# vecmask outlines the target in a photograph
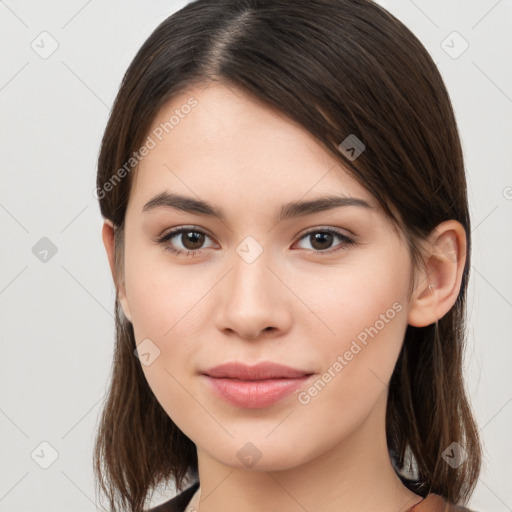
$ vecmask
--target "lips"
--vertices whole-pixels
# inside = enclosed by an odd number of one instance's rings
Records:
[[[263,362],[253,366],[249,366],[243,363],[237,362],[230,362],[215,367],[205,371],[203,373],[212,377],[237,379],[244,380],[254,380],[277,379],[284,378],[288,379],[304,377],[312,373],[271,362]]]
[[[267,407],[283,399],[305,384],[313,374],[305,371],[274,363],[268,362],[260,363],[254,366],[249,366],[242,363],[234,362],[214,367],[202,373],[210,389],[218,396],[232,405],[244,408],[260,408]]]

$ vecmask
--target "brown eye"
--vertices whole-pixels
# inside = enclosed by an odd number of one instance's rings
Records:
[[[186,249],[193,250],[198,250],[204,242],[205,235],[201,233],[192,231],[183,231],[181,234],[181,241],[183,245]]]
[[[312,247],[318,250],[322,250],[330,248],[331,245],[335,237],[330,233],[315,233],[309,235]]]
[[[164,249],[176,254],[182,254],[188,256],[194,256],[198,250],[202,249],[206,238],[211,238],[200,230],[189,228],[179,228],[168,233],[159,239],[158,242],[164,245]]]
[[[355,241],[338,231],[330,228],[324,229],[317,229],[313,231],[310,231],[301,237],[301,240],[307,239],[312,247],[311,251],[320,253],[325,252],[328,253],[343,249],[355,244]],[[333,247],[332,248],[332,243],[337,238],[342,241]]]

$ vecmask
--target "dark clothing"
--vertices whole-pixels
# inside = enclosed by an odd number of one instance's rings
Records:
[[[473,512],[468,509],[463,507],[447,503],[441,496],[434,494],[430,494],[416,505],[408,509],[406,512]],[[189,502],[199,486],[199,482],[197,482],[170,500],[156,507],[149,510],[148,512],[184,512]]]
[[[193,495],[200,485],[198,481],[191,486],[183,491],[179,494],[170,500],[160,505],[149,510],[148,512],[184,512],[187,506]]]

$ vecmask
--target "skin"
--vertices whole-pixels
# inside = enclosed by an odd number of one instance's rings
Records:
[[[407,325],[426,326],[447,313],[458,295],[465,258],[465,229],[453,219],[440,224],[423,246],[425,269],[413,269],[409,252],[370,193],[359,184],[304,129],[240,91],[218,84],[194,88],[164,105],[153,122],[153,130],[193,95],[199,104],[141,161],[133,182],[125,222],[124,274],[115,269],[112,224],[105,220],[103,238],[124,314],[133,324],[137,345],[149,337],[161,354],[143,370],[151,389],[172,420],[197,445],[200,488],[194,504],[201,512],[264,511],[404,511],[422,499],[402,486],[390,463],[385,436],[387,386],[400,351]],[[367,327],[373,326],[395,304],[396,313],[308,404],[299,403],[298,392],[265,409],[244,409],[227,403],[209,390],[198,372],[228,361],[258,362],[270,360],[314,373],[317,380]],[[277,222],[276,216],[282,204],[296,200],[308,200],[333,193],[366,200],[373,208],[347,206]],[[226,221],[163,207],[143,213],[143,205],[164,190],[206,200],[225,212]],[[154,240],[180,225],[206,234],[196,256],[173,255]],[[337,236],[319,246],[306,231],[331,227],[356,241],[347,247]],[[250,235],[264,251],[249,265],[235,250]],[[262,456],[251,468],[237,457],[237,452],[250,441]],[[180,234],[166,244],[189,252],[195,247]],[[322,255],[322,247],[341,250]],[[415,286],[408,297],[413,277]]]

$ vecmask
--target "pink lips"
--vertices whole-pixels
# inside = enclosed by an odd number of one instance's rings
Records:
[[[221,365],[202,372],[212,390],[225,400],[238,407],[251,408],[261,408],[269,406],[284,398],[302,385],[313,374],[286,366],[269,362],[260,363],[254,366],[248,366],[242,363],[233,362]]]

